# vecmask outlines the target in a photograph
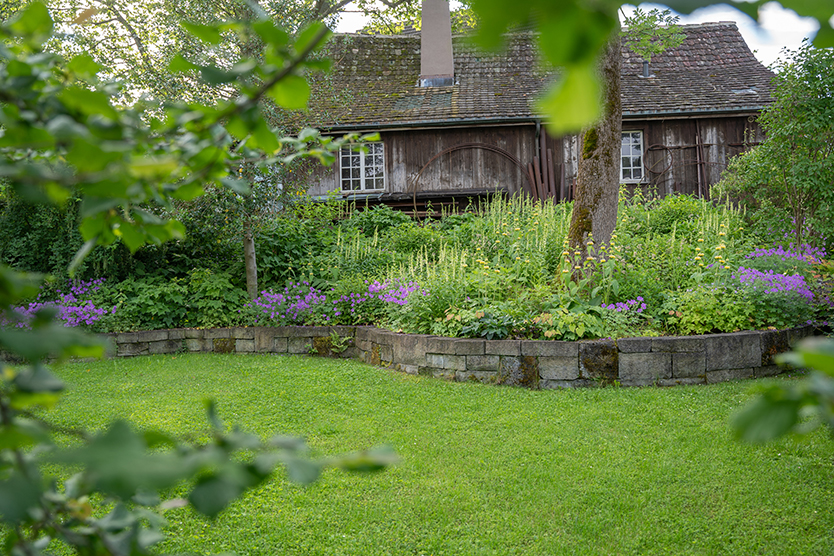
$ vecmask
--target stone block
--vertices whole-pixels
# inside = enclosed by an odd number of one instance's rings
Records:
[[[727,369],[741,369],[761,366],[762,353],[760,336],[758,332],[738,332],[729,334],[718,334],[705,337],[706,349],[706,372]]]
[[[554,341],[546,340],[526,340],[521,342],[521,356],[545,356],[568,357],[576,357],[579,353],[579,343],[575,342]]]
[[[419,367],[412,365],[397,365],[396,370],[403,373],[413,375],[419,375]]]
[[[185,339],[185,329],[172,329],[168,331],[168,339],[173,340],[181,340]]]
[[[575,380],[579,378],[579,357],[542,356],[538,358],[538,371],[540,379],[545,380]]]
[[[184,330],[184,337],[187,339],[200,339],[204,338],[204,329],[188,328]]]
[[[187,338],[184,340],[186,348],[189,352],[200,352],[204,351],[204,342],[202,339],[194,338]]]
[[[217,338],[211,339],[212,350],[216,353],[233,353],[235,349],[235,340],[227,337],[228,338]]]
[[[443,369],[438,369],[433,367],[425,366],[419,366],[417,374],[421,376],[433,376],[436,371],[439,371]]]
[[[142,342],[153,342],[167,340],[168,338],[168,330],[153,330],[151,331],[143,331],[137,332],[137,341]]]
[[[312,345],[312,341],[311,337],[289,337],[287,340],[287,352],[291,354],[309,354]]]
[[[754,368],[734,368],[730,369],[709,370],[706,374],[706,382],[709,384],[752,378],[754,375]]]
[[[466,364],[466,371],[487,371],[496,372],[499,368],[499,356],[495,355],[465,355]]]
[[[814,334],[814,327],[809,325],[786,330],[787,331],[788,337],[788,341],[791,348],[792,348],[801,340]]]
[[[629,386],[638,385],[650,385],[661,379],[672,378],[672,353],[652,352],[650,353],[619,353],[619,380],[621,384]]]
[[[619,351],[622,353],[650,352],[652,347],[652,338],[646,337],[638,337],[634,338],[621,338],[615,341]]]
[[[150,354],[165,354],[176,353],[182,350],[183,344],[183,340],[162,340],[160,341],[154,341],[148,343]]]
[[[361,339],[355,338],[354,343],[357,348],[363,351],[367,351],[371,349],[372,344],[369,340],[365,339]]]
[[[255,353],[255,339],[235,339],[235,351],[238,353]]]
[[[531,389],[538,389],[539,381],[538,358],[530,356],[525,357],[517,356],[500,356],[498,383],[510,386],[516,386],[525,387]]]
[[[464,371],[457,371],[455,374],[455,380],[459,382],[465,382],[467,381],[478,382],[486,384],[496,384],[498,381],[498,373],[495,371],[473,371],[468,370]]]
[[[379,358],[382,365],[387,365],[394,361],[393,348],[389,345],[379,345]],[[400,363],[399,359],[397,362]]]
[[[340,325],[328,327],[330,328],[330,334],[334,333],[338,335],[343,338],[347,337],[351,338],[355,338],[356,332],[356,327],[352,326]]]
[[[450,381],[455,381],[456,377],[456,371],[449,369],[438,369],[433,372],[432,377],[435,378]]]
[[[139,341],[139,332],[128,332],[126,333],[118,333],[116,336],[116,340],[117,344],[128,343],[134,343]]]
[[[375,340],[370,336],[375,335],[376,329],[375,327],[367,326],[357,326],[353,328],[355,329],[354,336],[355,340],[362,341],[371,342]]]
[[[455,355],[484,355],[484,346],[485,340],[479,339],[460,339],[455,342]]]
[[[618,379],[618,363],[619,353],[616,344],[613,340],[598,340],[600,341],[583,342],[579,343],[579,371],[582,378],[598,381],[602,384],[611,384]]]
[[[759,377],[770,377],[775,376],[782,373],[786,371],[786,368],[778,365],[769,365],[760,367],[754,369],[754,376]]]
[[[273,346],[272,351],[276,353],[288,353],[288,337],[273,337]]]
[[[346,349],[342,352],[336,355],[338,358],[345,359],[358,359],[359,350],[355,346],[351,346]]]
[[[516,356],[521,356],[521,340],[492,340],[485,342],[484,351],[485,355]]]
[[[212,340],[217,339],[231,338],[231,333],[230,329],[226,328],[215,328],[213,329],[205,329],[203,338]]]
[[[250,327],[235,327],[230,330],[230,334],[232,338],[237,339],[241,339],[254,340],[256,332],[254,328]]]
[[[384,338],[390,341],[393,351],[393,357],[388,361],[396,361],[396,363],[420,366],[426,364],[426,343],[429,336],[425,335],[416,335],[396,334],[390,333]]]
[[[759,332],[761,343],[761,349],[762,353],[761,362],[761,366],[767,366],[774,365],[774,357],[779,354],[790,350],[788,331],[784,330],[767,330]]]
[[[706,371],[706,356],[705,352],[695,353],[685,353],[672,353],[672,377],[679,379],[699,378],[703,379]]]
[[[445,354],[426,354],[426,366],[442,369],[451,369],[457,371],[462,371],[466,370],[466,357],[462,356]]]
[[[652,338],[652,352],[658,352],[686,353],[701,352],[705,352],[705,336],[685,336],[683,337],[658,337]]]
[[[437,336],[428,336],[426,340],[425,348],[427,353],[455,354],[455,344],[458,340],[457,339]]]
[[[131,342],[129,343],[119,343],[117,346],[117,350],[116,354],[118,357],[127,356],[145,355],[149,353],[149,346],[148,342]]]

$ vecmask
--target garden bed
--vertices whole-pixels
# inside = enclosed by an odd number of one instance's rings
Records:
[[[427,375],[454,381],[475,381],[540,389],[582,387],[613,384],[628,386],[703,384],[779,374],[782,370],[773,361],[774,355],[788,350],[799,340],[814,333],[814,327],[807,326],[784,330],[748,331],[723,334],[609,339],[576,342],[529,340],[495,340],[448,338],[426,335],[400,334],[368,326],[272,327],[241,327],[210,329],[172,329],[112,334],[116,356],[127,356],[190,352],[305,354],[351,358],[411,374]]]

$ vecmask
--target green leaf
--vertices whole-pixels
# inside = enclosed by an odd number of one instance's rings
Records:
[[[53,28],[53,22],[45,5],[39,2],[32,2],[15,17],[10,23],[9,28],[15,35],[23,37],[30,37],[34,39],[39,43],[42,42],[51,35]]]
[[[284,31],[275,26],[273,22],[269,20],[261,20],[252,24],[252,28],[265,43],[274,47],[283,47],[288,43],[289,35]]]
[[[20,390],[24,392],[35,393],[54,393],[63,391],[65,387],[64,383],[53,374],[44,366],[39,364],[35,364],[21,372],[13,379],[13,384]]]
[[[285,460],[288,476],[291,481],[302,484],[308,484],[317,480],[321,473],[321,464],[308,459],[291,457]]]
[[[197,511],[211,518],[215,517],[231,502],[240,495],[243,490],[240,484],[225,475],[210,475],[199,480],[187,498]]]
[[[790,431],[798,421],[800,404],[799,400],[785,399],[777,399],[771,394],[766,393],[754,400],[735,414],[731,421],[731,425],[735,429],[737,438],[748,442],[760,443],[772,440]]]
[[[222,37],[221,32],[218,26],[206,25],[184,21],[180,22],[181,26],[191,34],[204,42],[214,45],[220,44],[222,41]]]
[[[132,176],[142,179],[161,180],[169,179],[173,173],[177,171],[179,165],[177,161],[173,156],[168,157],[146,158],[139,159],[132,162],[129,169]]]
[[[228,83],[234,81],[238,78],[238,74],[234,72],[226,71],[213,66],[199,66],[202,78],[207,84],[214,85]]]
[[[169,71],[176,73],[190,71],[194,70],[199,69],[199,66],[189,61],[179,54],[176,54],[171,60],[168,66]]]
[[[13,525],[27,518],[30,509],[35,509],[39,506],[41,490],[38,485],[27,477],[19,473],[13,473],[8,479],[0,482],[0,519],[9,524]]]
[[[236,193],[243,195],[247,195],[252,192],[247,181],[234,178],[230,177],[220,178],[221,183]]]
[[[294,47],[297,52],[300,52],[306,49],[315,38],[318,33],[325,29],[325,25],[320,22],[314,22],[300,32],[295,42]],[[329,35],[325,35],[324,40],[320,41],[319,45],[323,44]]]
[[[73,57],[67,64],[67,69],[78,77],[87,78],[95,76],[102,68],[102,66],[95,62],[93,58],[88,54],[84,53]]]
[[[595,123],[602,116],[599,101],[601,94],[601,88],[598,77],[593,64],[571,67],[566,69],[555,84],[551,86],[544,98],[539,101],[538,106],[541,111],[548,115],[547,127],[552,136],[559,136],[579,131]]]
[[[297,75],[288,75],[268,90],[267,93],[279,106],[289,109],[305,109],[311,93],[310,87],[306,80],[302,77]]]
[[[92,91],[88,89],[77,86],[72,86],[64,88],[58,95],[58,98],[69,108],[74,109],[86,115],[100,115],[106,118],[114,121],[118,120],[119,116],[117,112],[111,105],[109,96],[99,91]]]

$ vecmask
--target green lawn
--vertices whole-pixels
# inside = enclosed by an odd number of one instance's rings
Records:
[[[326,455],[390,442],[403,461],[377,475],[354,475],[331,470],[310,487],[296,486],[280,476],[245,496],[211,522],[186,509],[168,510],[171,538],[162,549],[194,555],[230,551],[243,555],[352,555],[765,554],[828,554],[834,551],[833,466],[834,442],[821,432],[801,441],[787,440],[764,446],[744,445],[732,440],[727,417],[747,399],[750,382],[695,387],[537,391],[448,382],[399,374],[354,362],[295,357],[195,354],[64,364],[57,372],[73,386],[52,414],[60,423],[99,428],[116,416],[124,416],[141,425],[199,438],[207,431],[201,401],[208,397],[217,399],[222,419],[259,434],[292,433],[305,435],[317,454]]]

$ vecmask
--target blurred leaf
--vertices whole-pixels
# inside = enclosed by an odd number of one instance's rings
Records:
[[[324,24],[320,22],[313,22],[299,33],[294,45],[296,52],[300,52],[304,50],[315,40],[316,36],[326,28]],[[321,44],[325,43],[323,39],[320,43]],[[325,35],[325,41],[326,39],[328,35]]]
[[[283,47],[288,43],[289,35],[284,31],[275,26],[273,22],[269,20],[261,20],[252,24],[252,27],[261,39],[267,44],[277,47]]]
[[[748,442],[759,443],[770,441],[789,432],[799,420],[800,401],[796,400],[783,398],[779,399],[770,391],[756,398],[735,414],[731,421],[731,425],[735,428],[737,438]]]
[[[63,89],[58,96],[66,106],[87,115],[100,115],[111,120],[117,120],[119,116],[115,109],[110,104],[110,99],[106,94],[77,86],[71,86]]]
[[[22,474],[14,471],[6,480],[0,481],[0,519],[12,526],[27,518],[30,510],[38,507],[40,502],[40,495],[41,491],[38,485]]]
[[[89,54],[85,53],[76,56],[69,60],[66,67],[71,72],[83,78],[89,78],[95,76],[102,68]]]
[[[547,126],[549,133],[554,136],[560,136],[569,133],[576,132],[593,124],[601,117],[601,110],[599,102],[601,95],[601,87],[594,64],[586,64],[565,69],[557,81],[547,92],[545,97],[540,100],[538,105],[540,110],[549,115]]]
[[[220,44],[222,41],[222,36],[220,30],[217,26],[206,25],[184,21],[180,22],[180,23],[183,28],[196,37],[204,42],[214,45]]]
[[[9,26],[10,30],[18,36],[30,38],[39,44],[51,35],[53,27],[53,22],[46,7],[41,2],[32,2],[25,7],[18,15],[13,18]]]
[[[354,452],[338,458],[338,466],[343,469],[355,472],[372,472],[379,471],[389,466],[399,462],[399,458],[391,446],[382,446],[366,451]]]
[[[179,54],[176,54],[171,60],[168,66],[169,71],[176,73],[181,72],[185,72],[193,70],[199,69],[199,66],[189,61]]]
[[[280,106],[290,110],[297,109],[305,109],[311,93],[310,87],[306,80],[302,77],[297,75],[288,75],[268,90],[267,94]]]
[[[18,374],[12,382],[21,391],[30,393],[57,392],[61,392],[65,387],[64,383],[48,370],[45,366],[38,364],[34,364]]]
[[[321,473],[321,464],[307,459],[293,457],[289,457],[284,460],[286,466],[289,479],[294,482],[302,484],[308,484],[317,480]]]
[[[225,507],[242,493],[243,487],[229,475],[210,475],[200,479],[187,498],[197,511],[211,518],[216,517]]]

